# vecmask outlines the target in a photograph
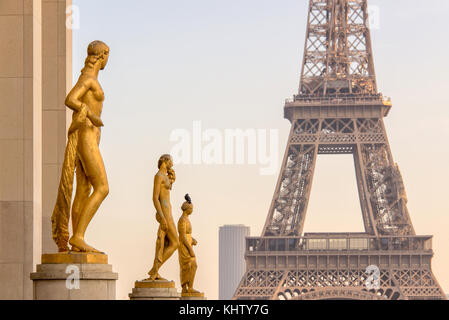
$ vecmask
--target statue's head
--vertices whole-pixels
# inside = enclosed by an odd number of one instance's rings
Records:
[[[100,65],[100,70],[102,70],[106,67],[109,57],[109,48],[104,42],[96,40],[90,43],[87,50],[88,57],[86,59],[86,63],[85,61],[86,66],[94,67],[98,62]]]
[[[173,161],[171,155],[167,154],[165,154],[161,156],[158,162],[158,168],[160,169],[163,164],[165,164],[167,169],[171,169],[173,166]]]
[[[193,205],[190,197],[187,193],[185,197],[186,201],[183,204],[181,208],[181,209],[185,214],[190,215],[193,211]]]

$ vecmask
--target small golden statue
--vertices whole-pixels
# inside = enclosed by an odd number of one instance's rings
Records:
[[[183,213],[178,222],[178,228],[180,243],[178,251],[180,270],[180,275],[183,295],[204,295],[195,289],[194,288],[194,283],[197,267],[196,257],[192,246],[197,246],[197,241],[192,236],[192,226],[189,217],[193,211],[193,205],[190,197],[187,193],[185,197],[186,202],[184,202],[181,208]]]
[[[165,281],[166,280],[159,275],[159,270],[164,263],[169,259],[178,248],[179,242],[177,231],[172,215],[172,208],[170,202],[170,193],[172,186],[176,179],[175,173],[173,169],[173,161],[171,156],[167,154],[161,156],[158,162],[158,166],[159,170],[155,176],[154,180],[153,197],[153,202],[156,209],[156,219],[160,225],[158,230],[154,263],[152,268],[148,273],[150,277],[148,280],[152,281],[159,280]]]
[[[68,243],[70,243],[72,251],[101,253],[101,252],[85,243],[84,237],[88,225],[109,192],[108,182],[102,157],[99,148],[101,129],[103,123],[100,117],[103,109],[104,93],[98,80],[99,71],[106,67],[109,56],[109,47],[101,41],[94,41],[88,46],[85,64],[78,81],[67,97],[65,102],[66,106],[73,110],[72,123],[68,132],[68,138],[57,199],[51,220],[53,237],[58,247],[59,252],[65,252],[69,251]],[[72,223],[73,235],[70,239],[68,230],[75,169],[76,169],[76,192],[72,208]]]

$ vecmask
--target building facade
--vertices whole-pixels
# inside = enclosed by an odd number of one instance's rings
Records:
[[[226,225],[219,228],[219,300],[231,300],[238,285],[245,271],[245,261],[244,257],[245,251],[245,239],[250,236],[250,228],[243,225]]]
[[[67,9],[71,4],[71,0],[0,0],[0,284],[0,299],[32,299],[32,282],[29,275],[40,262],[42,252],[55,252],[56,248],[51,238],[50,221],[59,181],[59,176],[64,154],[68,114],[64,105],[64,101],[67,90],[71,87],[71,59],[72,41],[70,28],[66,27]]]

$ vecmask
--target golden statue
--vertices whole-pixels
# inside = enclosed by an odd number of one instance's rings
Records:
[[[69,251],[68,243],[70,243],[72,251],[81,252],[91,252],[98,253],[101,252],[85,243],[84,237],[88,225],[109,192],[108,182],[102,157],[99,148],[101,129],[103,123],[100,117],[103,109],[104,93],[98,80],[99,71],[106,67],[109,55],[109,47],[101,41],[95,41],[89,44],[87,51],[88,55],[78,81],[67,97],[65,103],[73,112],[72,123],[68,132],[68,139],[56,204],[52,216],[52,227],[53,237],[58,247],[60,253]],[[73,235],[70,239],[68,230],[75,169],[76,169],[76,192],[72,208],[72,223]]]
[[[197,267],[196,257],[193,248],[193,246],[197,245],[197,241],[192,237],[192,226],[189,217],[193,211],[193,205],[190,197],[187,193],[185,197],[186,201],[181,208],[183,213],[178,222],[178,228],[180,243],[178,251],[180,270],[180,274],[182,289],[182,294],[200,294],[200,292],[194,289],[194,283]]]
[[[156,209],[156,219],[160,225],[158,230],[154,263],[152,268],[149,272],[150,277],[148,280],[154,281],[157,280],[166,280],[159,275],[159,270],[164,263],[169,259],[178,248],[179,242],[177,231],[172,215],[172,210],[170,202],[170,193],[172,186],[176,179],[175,173],[173,169],[173,161],[171,156],[167,154],[161,156],[158,162],[158,166],[159,170],[155,176],[154,180],[153,197],[153,202]]]

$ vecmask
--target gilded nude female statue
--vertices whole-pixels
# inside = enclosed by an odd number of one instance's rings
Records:
[[[197,241],[192,237],[192,226],[189,217],[193,211],[193,205],[190,197],[187,193],[185,197],[186,201],[181,208],[183,213],[178,222],[178,228],[180,243],[178,253],[180,268],[180,274],[182,290],[182,294],[199,294],[200,292],[194,289],[194,283],[197,267],[196,257],[193,248],[193,246],[197,245]]]
[[[159,269],[173,254],[177,250],[179,242],[177,231],[172,215],[172,208],[170,202],[170,193],[172,186],[176,179],[175,173],[173,169],[173,161],[171,156],[167,154],[161,156],[158,162],[158,171],[154,179],[153,198],[153,202],[156,209],[156,219],[160,225],[158,230],[154,263],[152,268],[148,273],[150,277],[148,280],[166,280],[159,275]]]
[[[99,71],[106,67],[109,56],[109,47],[101,41],[95,41],[89,44],[85,64],[78,81],[67,97],[65,103],[67,107],[73,110],[72,124],[68,132],[68,140],[57,199],[52,218],[52,227],[53,237],[58,247],[60,253],[69,251],[68,242],[71,246],[71,250],[78,252],[90,252],[99,253],[100,251],[87,244],[84,239],[85,233],[88,225],[109,192],[108,182],[102,157],[99,148],[101,129],[103,123],[100,117],[103,109],[104,93],[98,79]],[[72,224],[73,234],[69,241],[68,227],[70,215],[70,209],[75,168],[76,170],[76,192],[72,208]]]

